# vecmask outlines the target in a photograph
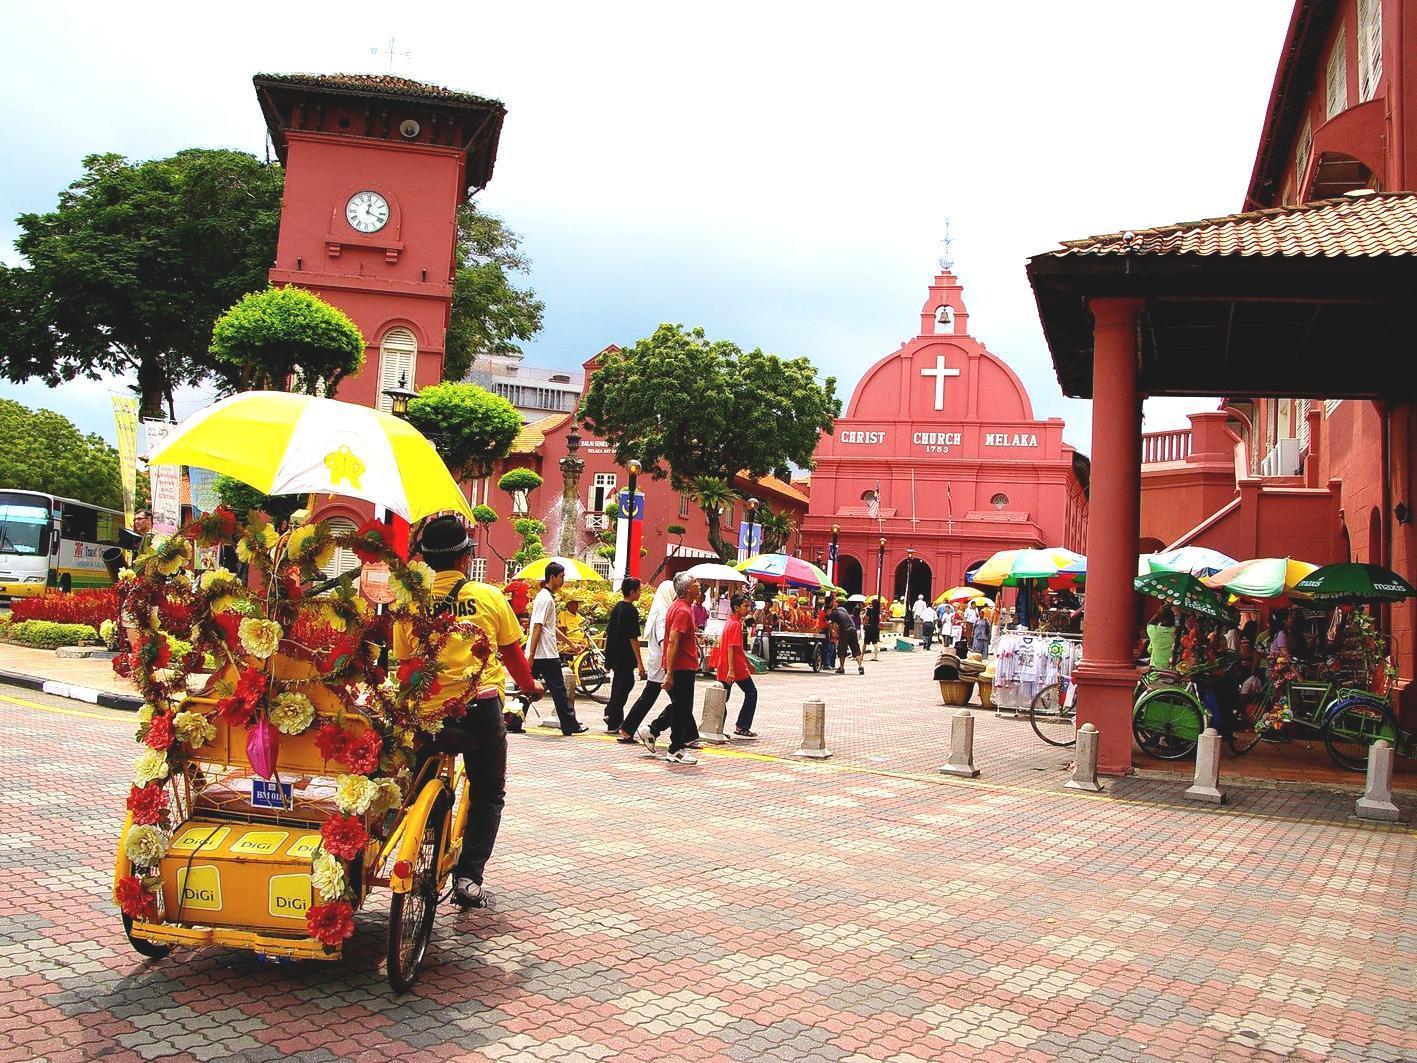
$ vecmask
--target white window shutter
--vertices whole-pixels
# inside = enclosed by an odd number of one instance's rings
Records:
[[[392,401],[384,392],[397,386],[402,380],[407,387],[414,388],[414,374],[417,352],[417,342],[411,331],[403,327],[394,327],[386,333],[381,344],[379,381],[378,410],[387,413],[392,409]]]
[[[321,570],[327,579],[333,579],[361,566],[361,562],[353,550],[338,545],[334,550],[329,561]],[[352,520],[342,517],[333,517],[326,522],[332,534],[344,534],[356,531],[356,525]]]

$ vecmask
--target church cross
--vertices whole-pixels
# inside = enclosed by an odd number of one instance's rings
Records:
[[[934,368],[924,368],[920,371],[922,376],[934,376],[935,382],[934,409],[938,411],[943,409],[945,377],[960,377],[960,370],[946,368],[944,354],[937,355],[936,363]]]

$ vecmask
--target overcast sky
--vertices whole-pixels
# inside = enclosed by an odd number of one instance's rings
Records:
[[[1240,209],[1292,0],[951,2],[833,5],[796,3],[270,4],[249,1],[240,5],[47,3],[9,6],[0,116],[8,132],[0,178],[0,252],[14,262],[15,214],[49,209],[91,151],[154,158],[194,145],[264,151],[264,127],[249,79],[255,72],[387,71],[388,57],[369,53],[397,37],[394,72],[502,99],[508,110],[495,177],[479,200],[523,235],[532,284],[547,304],[544,332],[526,348],[529,365],[575,366],[610,342],[629,344],[666,320],[704,326],[710,334],[791,356],[804,354],[839,381],[844,401],[866,367],[913,335],[949,215],[973,333],[1020,372],[1039,416],[1064,416],[1069,442],[1089,450],[1089,404],[1060,396],[1023,264],[1062,239],[1229,213]],[[39,385],[0,384],[0,395],[55,408],[111,438],[110,382],[79,382],[54,393]],[[1148,405],[1148,428],[1185,425],[1184,412],[1214,403],[1169,400]]]

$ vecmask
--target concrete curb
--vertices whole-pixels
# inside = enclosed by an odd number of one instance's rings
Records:
[[[36,690],[55,696],[115,709],[130,711],[137,711],[143,704],[142,698],[136,695],[125,695],[23,674],[0,669],[0,683]]]

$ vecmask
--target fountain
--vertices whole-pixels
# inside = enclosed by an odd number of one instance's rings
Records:
[[[557,543],[557,550],[561,557],[574,558],[578,555],[579,532],[583,521],[583,508],[579,500],[579,482],[584,469],[584,461],[576,456],[582,441],[577,424],[573,423],[566,438],[567,454],[559,463],[563,478],[560,524],[555,537],[550,540]]]

